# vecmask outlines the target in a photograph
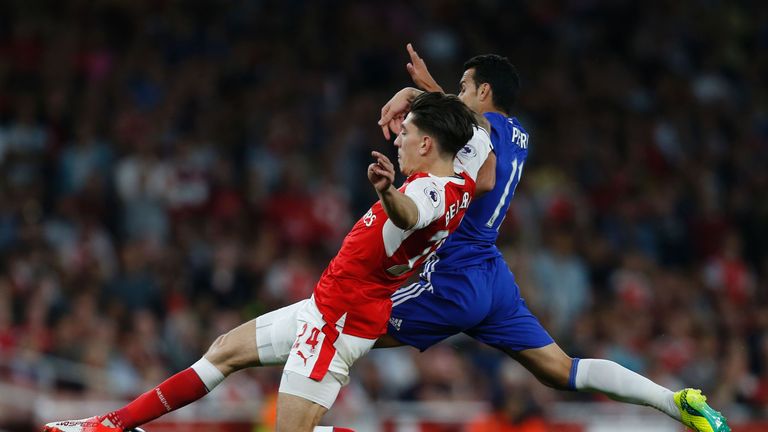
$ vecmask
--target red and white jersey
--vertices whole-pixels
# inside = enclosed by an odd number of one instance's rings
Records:
[[[344,240],[340,250],[323,273],[314,291],[315,302],[327,323],[336,323],[343,319],[343,333],[365,338],[374,339],[385,333],[392,305],[390,297],[448,237],[459,225],[475,191],[475,177],[491,150],[490,138],[484,130],[477,129],[473,138],[457,156],[456,168],[462,171],[451,177],[439,177],[426,173],[412,174],[399,190],[415,202],[419,211],[418,223],[412,228],[404,231],[391,223],[379,200],[355,225]]]

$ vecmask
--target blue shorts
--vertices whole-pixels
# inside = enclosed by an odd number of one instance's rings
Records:
[[[490,346],[515,351],[542,347],[553,343],[553,339],[529,310],[521,297],[513,275],[503,258],[499,257],[484,261],[474,266],[450,269],[438,262],[433,271],[423,274],[418,282],[401,288],[392,295],[393,307],[387,333],[403,343],[424,350],[446,338],[462,332]]]

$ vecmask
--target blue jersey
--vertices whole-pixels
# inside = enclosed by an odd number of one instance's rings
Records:
[[[495,183],[494,189],[480,197],[473,200],[460,226],[437,252],[440,266],[463,266],[481,262],[485,259],[502,256],[495,244],[498,236],[498,230],[504,219],[521,176],[528,154],[529,135],[516,118],[508,117],[498,113],[484,113],[491,125],[491,140],[496,158]],[[425,272],[429,271],[433,266],[425,266]]]
[[[496,157],[495,188],[471,203],[458,229],[451,234],[445,244],[425,262],[419,281],[403,287],[391,296],[393,306],[387,332],[400,342],[424,350],[448,337],[462,332],[488,345],[517,352],[547,346],[554,341],[527,307],[512,274],[495,244],[500,226],[509,207],[528,155],[528,135],[516,119],[493,113],[486,113],[486,117],[492,125],[491,140]]]

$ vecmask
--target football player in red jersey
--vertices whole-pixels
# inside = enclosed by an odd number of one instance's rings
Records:
[[[332,427],[316,427],[324,413],[332,406],[341,387],[348,382],[350,366],[371,349],[376,339],[385,333],[392,304],[390,297],[446,239],[458,226],[475,193],[475,181],[481,166],[492,149],[488,132],[478,127],[475,115],[458,98],[438,93],[425,93],[414,100],[395,141],[400,171],[409,177],[400,188],[394,188],[395,167],[385,155],[373,151],[375,162],[368,166],[367,174],[380,199],[354,226],[345,239],[336,257],[331,261],[318,282],[311,298],[256,318],[217,338],[203,357],[189,368],[173,376],[117,411],[83,420],[49,423],[44,430],[54,432],[101,432],[128,431],[204,396],[230,374],[245,367],[285,364],[278,397],[277,431],[331,431]]]

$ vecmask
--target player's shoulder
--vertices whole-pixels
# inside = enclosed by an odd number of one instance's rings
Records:
[[[508,116],[504,114],[497,112],[487,112],[482,115],[495,127],[503,125],[508,125],[512,127],[516,127],[520,129],[525,129],[521,121],[517,117],[513,116]]]
[[[420,187],[424,186],[433,185],[438,189],[442,189],[444,184],[443,178],[431,174],[427,172],[419,172],[409,176],[406,183],[408,188]]]
[[[416,173],[408,177],[406,193],[410,195],[423,192],[430,201],[434,204],[439,203],[440,199],[445,193],[446,178],[436,176],[425,172],[423,173]]]
[[[509,127],[508,126],[509,123],[513,118],[498,112],[487,112],[483,114],[483,115],[490,124],[492,129],[497,129]]]
[[[493,146],[491,139],[490,131],[487,130],[481,127],[475,127],[474,132],[472,137],[463,148],[459,150],[456,156],[460,160],[465,162],[474,158],[485,148],[492,148]]]

